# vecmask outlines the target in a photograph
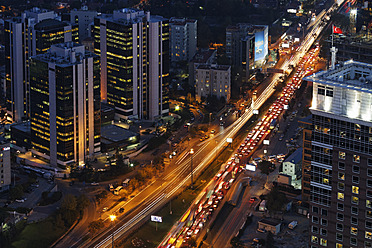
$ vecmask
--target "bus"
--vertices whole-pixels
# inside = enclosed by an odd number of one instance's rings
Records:
[[[114,195],[119,195],[120,192],[123,188],[123,186],[117,186],[119,187],[115,188],[114,193]]]

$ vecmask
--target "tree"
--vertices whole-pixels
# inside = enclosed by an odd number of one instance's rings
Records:
[[[272,232],[269,231],[267,234],[266,239],[266,247],[274,247],[274,240]]]
[[[69,194],[65,196],[62,201],[61,205],[61,209],[64,210],[76,210],[77,208],[77,202],[76,197],[70,194]]]
[[[100,219],[96,221],[92,221],[88,226],[89,230],[90,233],[94,234],[98,231],[104,227],[104,223],[102,219]]]
[[[266,206],[269,211],[274,213],[282,210],[284,203],[285,205],[288,201],[287,198],[285,194],[281,192],[275,187],[276,188],[273,188],[267,196],[267,199]]]
[[[271,170],[272,163],[268,161],[264,160],[262,160],[262,161],[258,163],[258,167],[261,171],[261,173],[265,174],[267,176],[266,181],[266,185],[268,181],[268,175],[270,174]]]
[[[16,185],[16,186],[10,189],[9,195],[11,200],[13,200],[18,199],[22,197],[24,193],[23,188],[21,185]]]

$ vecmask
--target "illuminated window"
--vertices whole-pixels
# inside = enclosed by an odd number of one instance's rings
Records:
[[[345,174],[342,172],[338,172],[338,179],[343,180],[345,180]]]
[[[314,243],[318,243],[318,237],[316,236],[312,236],[311,239],[312,242]]]
[[[343,245],[339,243],[336,243],[336,248],[343,248]],[[337,235],[341,235],[342,238],[342,234],[339,234]],[[336,239],[337,237],[337,236],[336,234]]]
[[[366,200],[366,207],[368,208],[372,208],[372,201],[370,200]]]
[[[367,231],[365,233],[365,238],[372,240],[372,233]]]
[[[359,194],[359,187],[355,186],[352,186],[352,193],[357,194]]]
[[[350,232],[352,235],[357,235],[358,231],[359,230],[355,227],[351,227]]]
[[[345,160],[346,154],[345,152],[339,151],[339,159],[341,159]]]
[[[360,124],[355,124],[355,131],[361,131],[361,127]]]
[[[342,193],[338,192],[338,200],[344,200],[344,193]]]
[[[320,244],[323,246],[327,246],[327,240],[322,238],[320,240]]]
[[[328,186],[329,182],[329,179],[327,178],[323,178],[323,184],[327,184]]]
[[[372,211],[367,210],[366,213],[366,217],[368,218],[372,218]]]
[[[358,204],[359,202],[359,198],[355,196],[354,197],[353,195],[351,200],[353,204]]]
[[[360,156],[358,155],[354,155],[353,157],[353,161],[357,163],[361,162],[360,161]]]

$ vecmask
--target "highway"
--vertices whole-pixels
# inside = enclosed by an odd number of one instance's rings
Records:
[[[234,180],[232,178],[239,173],[244,166],[243,161],[247,161],[255,150],[270,133],[278,118],[288,106],[289,101],[300,86],[302,78],[309,72],[304,67],[307,63],[313,61],[316,53],[320,50],[318,46],[314,49],[308,52],[316,39],[322,30],[321,20],[327,11],[323,10],[316,19],[316,23],[312,23],[313,27],[304,40],[296,54],[292,56],[289,60],[285,60],[280,68],[284,70],[289,74],[291,71],[290,65],[296,67],[300,61],[300,65],[294,76],[285,87],[280,98],[277,99],[266,114],[249,133],[247,137],[235,153],[221,170],[200,195],[181,219],[175,225],[158,247],[179,247],[192,236],[198,237],[201,228],[205,228],[205,224],[208,220],[205,216],[207,210],[208,216],[213,214],[214,209],[218,207],[219,202],[218,197],[225,195],[231,184]],[[268,87],[264,88],[262,92],[258,92],[259,96],[246,111],[241,118],[250,118],[253,113],[253,109],[258,109],[274,91],[274,87],[278,79],[278,75],[275,75]],[[225,228],[223,234],[225,242],[231,237],[232,233],[227,232]]]
[[[74,245],[77,247],[106,247],[111,246],[112,235],[114,235],[114,240],[121,238],[128,234],[131,229],[139,224],[149,220],[151,214],[153,214],[190,183],[191,177],[191,168],[190,170],[191,158],[189,151],[184,151],[168,170],[164,174],[163,178],[150,184],[134,198],[122,204],[118,204],[110,213],[105,214],[103,217],[107,217],[111,213],[116,213],[120,207],[124,207],[126,211],[124,216],[118,218],[111,229],[109,228],[99,235],[91,240],[84,242],[81,240]],[[272,81],[267,87],[257,94],[258,96],[253,105],[246,110],[234,123],[214,136],[194,147],[195,152],[193,155],[193,175],[199,174],[214,158],[216,154],[226,146],[226,138],[233,138],[236,134],[253,115],[253,109],[257,109],[270,97],[273,92],[279,76],[275,75]],[[304,56],[311,46],[323,28],[316,24],[306,37],[301,47],[300,51],[289,60],[284,61],[281,68],[285,70],[290,71],[288,67],[290,64],[296,66],[300,58]],[[321,13],[324,15],[325,11]]]

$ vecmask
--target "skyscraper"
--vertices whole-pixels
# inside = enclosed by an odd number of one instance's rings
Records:
[[[83,45],[67,42],[52,46],[47,53],[32,57],[30,63],[30,95],[31,101],[30,110],[32,153],[48,160],[52,166],[60,165],[64,166],[75,163],[84,164],[87,157],[91,157],[100,152],[100,82],[99,57],[85,50]]]
[[[101,99],[114,106],[115,106],[116,119],[126,120],[132,118],[153,120],[169,113],[169,98],[168,94],[169,76],[169,21],[159,16],[151,16],[149,12],[145,13],[144,11],[132,9],[122,9],[114,11],[113,15],[109,15],[95,18],[94,24],[95,53],[100,55],[101,59]]]
[[[29,106],[29,74],[28,70],[29,62],[29,57],[38,54],[46,52],[49,47],[53,44],[70,41],[76,41],[78,37],[78,30],[77,25],[73,25],[57,20],[56,14],[52,11],[36,8],[23,12],[20,17],[15,17],[5,22],[5,43],[6,47],[5,51],[6,63],[6,88],[7,108],[9,113],[13,120],[17,122],[28,118]]]
[[[318,72],[304,79],[313,83],[312,118],[310,173],[310,234],[309,247],[372,247],[372,108],[372,65],[360,62],[347,61],[342,66],[332,70]]]

